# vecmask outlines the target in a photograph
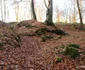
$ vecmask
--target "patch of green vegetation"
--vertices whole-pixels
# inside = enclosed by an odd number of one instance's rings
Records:
[[[0,34],[0,38],[5,36],[4,35],[4,34]]]
[[[5,48],[4,47],[0,47],[0,49],[2,52]]]
[[[8,22],[8,24],[17,24],[19,22]]]
[[[30,28],[34,27],[30,24],[26,24],[28,25],[25,25],[25,27]]]
[[[56,58],[56,62],[61,62],[62,60],[62,58],[57,56]]]
[[[80,46],[76,44],[70,44],[68,45],[69,47],[80,48]]]
[[[46,29],[44,28],[39,28],[38,31],[37,29],[35,33],[38,35],[41,35],[46,33]]]
[[[0,42],[0,46],[3,46],[3,43]]]
[[[64,49],[61,51],[61,52],[66,55],[70,56],[71,58],[75,58],[79,56],[80,54],[79,50],[77,50],[81,47],[79,45],[75,44],[69,44],[67,45],[62,45],[59,47]]]
[[[19,35],[13,35],[12,33],[13,38],[18,42],[21,42],[21,39]]]
[[[14,36],[14,40],[15,39],[17,43],[14,44],[14,46],[16,46],[20,47],[20,44],[21,40],[20,36],[16,35],[18,36]]]
[[[64,54],[67,55],[68,55],[72,58],[75,58],[79,56],[81,54],[77,51],[79,50],[73,47],[66,47],[65,51],[64,49]]]
[[[54,40],[58,40],[62,38],[62,35],[60,35],[56,38],[54,38]]]
[[[54,36],[47,35],[43,35],[42,38],[43,43],[44,42],[48,39],[54,38],[52,37]]]
[[[20,36],[16,36],[18,37],[15,37],[15,39],[18,43],[19,42],[21,41]]]
[[[62,38],[61,34],[59,37],[58,35],[58,39],[61,39]]]
[[[6,48],[2,47],[4,46],[3,43],[0,42],[0,50],[2,51]]]
[[[65,47],[65,45],[62,45],[59,47],[64,49]]]
[[[14,29],[15,26],[17,26],[18,22],[8,22],[8,23],[10,27],[10,29]]]
[[[57,29],[55,30],[52,31],[52,32],[59,35],[69,35],[62,30],[58,29]]]
[[[20,44],[21,40],[20,36],[15,34],[16,35],[12,34],[11,35],[12,37],[11,38],[9,37],[11,39],[7,40],[7,44],[9,44],[11,46],[16,47],[20,47]]]

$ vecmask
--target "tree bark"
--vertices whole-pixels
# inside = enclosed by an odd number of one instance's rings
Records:
[[[48,0],[48,6],[46,5],[45,0],[44,1],[45,5],[47,9],[46,16],[46,20],[45,21],[47,25],[54,25],[53,22],[52,18],[53,16],[53,0]]]
[[[37,20],[36,15],[34,8],[34,0],[32,0],[31,3],[32,14],[32,18],[33,20]]]
[[[81,10],[79,6],[79,2],[80,1],[76,0],[77,1],[77,5],[79,14],[80,20],[80,28],[83,29],[83,24],[82,17]]]
[[[4,20],[4,0],[1,0],[1,16],[3,22]]]

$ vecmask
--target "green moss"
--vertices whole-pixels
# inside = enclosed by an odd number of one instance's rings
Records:
[[[80,46],[76,44],[69,44],[68,47],[73,47],[78,49],[79,47],[80,49]]]
[[[8,24],[18,24],[18,22],[8,22]]]
[[[0,46],[3,46],[3,43],[0,42]]]
[[[44,42],[48,39],[54,38],[52,37],[54,36],[47,35],[43,35],[42,38],[43,43]]]
[[[20,36],[16,36],[15,39],[17,42],[21,42],[21,40]]]
[[[6,48],[3,47],[3,43],[0,42],[0,50],[2,51]]]
[[[25,27],[30,28],[34,27],[30,24],[26,24],[28,25],[25,25]]]
[[[65,45],[62,45],[59,47],[64,49],[65,47]]]
[[[56,62],[61,62],[62,60],[62,58],[57,56],[56,58]]]
[[[62,38],[61,34],[59,37],[58,35],[58,39],[61,39]]]
[[[75,58],[79,56],[81,54],[77,51],[79,50],[73,47],[66,47],[64,53],[65,55],[69,55],[71,58]]]
[[[46,29],[45,28],[41,28],[35,31],[37,32],[34,32],[38,35],[41,35],[46,33]]]
[[[46,41],[46,37],[44,36],[42,36],[42,41],[45,42]]]
[[[21,42],[21,39],[19,35],[12,35],[13,37],[18,43]]]
[[[57,29],[55,30],[52,31],[52,32],[59,35],[69,35],[62,30],[58,29]]]
[[[2,52],[5,48],[4,47],[0,47],[0,49]]]
[[[70,44],[66,45],[62,45],[59,47],[63,48],[63,52],[62,50],[63,54],[70,56],[71,58],[75,58],[79,56],[80,54],[79,50],[77,50],[81,47],[79,45],[75,44]]]

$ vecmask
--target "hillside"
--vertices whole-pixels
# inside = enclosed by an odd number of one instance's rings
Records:
[[[25,20],[27,21],[23,21],[17,24],[16,26],[8,24],[3,25],[1,21],[0,24],[1,22],[0,27],[1,25],[0,30],[0,70],[76,70],[77,66],[85,66],[85,30],[80,30],[78,24],[59,24],[61,23],[56,24],[56,28],[50,26],[46,26],[46,25],[40,22],[33,20]],[[81,52],[80,56],[74,59],[69,56],[62,54],[63,49],[60,47],[63,45],[67,45],[70,44],[78,44],[80,46],[79,51]],[[60,57],[61,59],[61,61],[60,62],[56,62],[56,57]],[[59,30],[58,29],[62,30],[64,32],[55,32],[55,30]],[[81,70],[85,70],[85,68],[81,68],[83,69],[78,69]]]

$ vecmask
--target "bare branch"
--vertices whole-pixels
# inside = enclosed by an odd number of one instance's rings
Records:
[[[47,9],[48,7],[45,0],[44,1],[44,3],[46,7]]]

